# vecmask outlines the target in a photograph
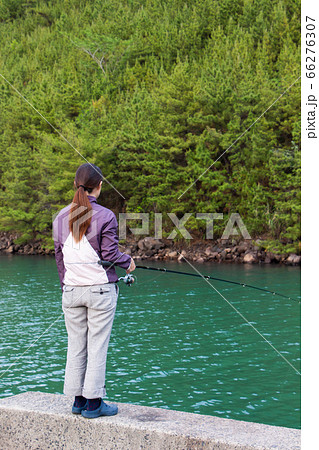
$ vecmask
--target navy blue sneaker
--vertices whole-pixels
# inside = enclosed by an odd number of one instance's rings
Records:
[[[87,400],[86,402],[82,407],[78,407],[74,406],[74,405],[73,403],[72,409],[72,413],[75,414],[81,414],[82,411],[87,408],[88,402]]]
[[[103,402],[103,400],[101,400],[101,405],[96,409],[91,411],[85,410],[83,409],[81,412],[82,416],[86,418],[96,418],[102,416],[112,416],[117,414],[118,412],[118,407],[115,405],[108,405]]]

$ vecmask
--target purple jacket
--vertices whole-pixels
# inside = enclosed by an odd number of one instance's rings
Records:
[[[103,267],[97,264],[98,259],[112,262],[116,265],[126,270],[129,267],[131,259],[129,255],[120,252],[118,248],[118,238],[117,231],[118,225],[115,214],[110,210],[98,204],[94,196],[87,196],[93,209],[91,223],[85,235],[79,244],[74,243],[72,235],[69,230],[69,213],[71,204],[62,209],[53,222],[53,230],[55,250],[55,255],[60,282],[62,289],[64,284],[83,285],[101,284],[107,282],[113,283],[119,280],[114,267]]]

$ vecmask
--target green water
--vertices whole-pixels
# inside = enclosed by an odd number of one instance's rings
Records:
[[[120,295],[108,355],[106,388],[108,400],[165,408],[295,428],[300,428],[300,377],[225,300],[227,300],[300,372],[300,307],[298,303],[257,291],[218,282],[211,282],[225,298],[221,297],[202,279],[139,270],[135,272],[139,281],[133,287],[120,284]],[[5,397],[32,390],[54,393],[62,393],[67,344],[67,337],[61,307],[61,295],[54,259],[49,256],[0,256],[1,285],[0,396]],[[196,266],[202,273],[269,288],[300,299],[300,268],[293,267],[205,264]],[[167,268],[193,272],[186,264],[164,263]]]

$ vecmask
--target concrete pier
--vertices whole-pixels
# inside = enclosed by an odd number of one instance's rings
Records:
[[[218,449],[242,450],[247,449],[300,449],[300,430],[260,424],[156,408],[118,403],[119,411],[118,415],[111,417],[103,417],[96,419],[86,419],[79,415],[72,415],[71,410],[73,399],[65,396],[38,392],[29,392],[0,400],[0,450],[51,449],[75,449],[79,450],[116,449],[126,450],[149,449],[155,450]]]

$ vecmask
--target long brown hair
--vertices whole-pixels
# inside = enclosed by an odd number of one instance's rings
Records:
[[[76,190],[69,216],[69,230],[73,235],[75,242],[79,242],[85,234],[91,222],[92,214],[92,207],[85,190],[90,194],[94,188],[97,188],[103,179],[101,169],[93,164],[87,163],[82,165],[77,169],[74,182]]]

